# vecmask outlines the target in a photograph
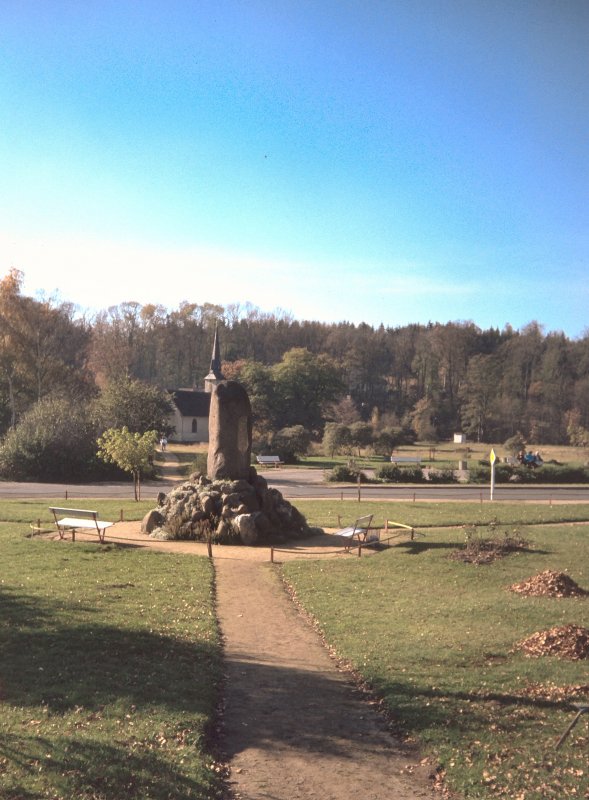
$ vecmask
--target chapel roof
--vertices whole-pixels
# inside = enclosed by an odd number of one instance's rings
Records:
[[[171,392],[172,398],[175,405],[182,416],[189,417],[208,417],[209,415],[211,394],[208,392],[189,389],[179,389]]]

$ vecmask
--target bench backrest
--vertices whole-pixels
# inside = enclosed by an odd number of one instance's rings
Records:
[[[280,457],[276,455],[271,455],[265,456],[261,455],[263,456],[257,456],[257,460],[262,463],[267,462],[271,463],[278,462],[280,461]]]
[[[99,512],[90,510],[69,508],[54,507],[50,507],[50,511],[52,511],[56,517],[63,515],[71,517],[75,517],[96,520]]]
[[[365,530],[369,528],[374,515],[367,515],[357,519],[354,524],[354,530],[357,531],[361,530]]]

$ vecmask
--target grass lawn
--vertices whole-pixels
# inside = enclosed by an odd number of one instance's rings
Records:
[[[287,562],[283,573],[339,655],[361,673],[384,701],[399,730],[439,764],[448,785],[468,798],[526,800],[589,797],[588,718],[584,716],[560,751],[553,746],[573,716],[568,701],[589,702],[588,662],[524,657],[513,645],[533,633],[567,623],[589,628],[589,598],[529,598],[509,592],[506,587],[549,569],[565,571],[582,587],[589,589],[589,505],[302,501],[296,504],[314,526],[333,527],[372,512],[378,525],[386,518],[416,526],[426,535],[368,558]],[[0,516],[0,800],[98,800],[218,798],[221,788],[208,735],[214,720],[222,663],[212,596],[213,575],[208,560],[107,545],[47,541],[26,537],[33,521],[51,522],[47,506],[64,502],[36,499],[3,502]],[[448,558],[466,540],[461,525],[493,523],[520,532],[532,543],[528,550],[480,567]],[[104,519],[140,520],[153,501],[77,499],[72,505],[97,509]]]
[[[589,589],[589,525],[524,528],[523,534],[533,542],[533,550],[510,555],[487,565],[477,566],[449,559],[449,554],[465,542],[461,529],[430,529],[424,538],[386,550],[374,557],[329,561],[292,561],[283,565],[284,575],[307,610],[316,618],[326,638],[342,659],[362,674],[385,703],[399,729],[437,761],[448,785],[468,798],[510,798],[524,800],[589,797],[588,720],[585,715],[559,751],[553,746],[573,716],[566,699],[589,703],[589,678],[586,660],[566,661],[553,657],[527,658],[512,647],[532,633],[567,624],[589,627],[589,598],[526,597],[507,591],[507,587],[547,569],[566,571],[581,587]],[[444,519],[456,521],[453,504],[408,505],[406,520],[420,524],[435,524]],[[536,520],[539,508],[507,503],[498,513],[507,525]],[[461,522],[476,521],[483,510],[460,503]],[[321,510],[313,508],[308,520],[322,525],[332,511],[326,503]],[[541,513],[569,513],[572,507],[545,507]],[[399,506],[395,504],[395,517],[401,516]]]
[[[469,442],[466,446],[447,441],[434,443],[421,442],[414,445],[405,445],[395,449],[395,455],[419,457],[423,466],[430,466],[440,469],[449,468],[456,469],[459,461],[467,461],[469,467],[478,466],[479,461],[487,462],[492,448],[500,459],[511,455],[502,444],[477,443]],[[329,470],[340,464],[347,464],[351,458],[360,469],[376,469],[391,461],[388,457],[371,455],[368,451],[363,451],[361,457],[356,454],[329,456],[322,453],[320,445],[315,445],[312,454],[300,459],[299,466],[320,468]],[[581,466],[587,462],[589,455],[588,449],[568,446],[544,445],[533,445],[532,450],[540,450],[544,461],[554,460],[571,465]]]
[[[337,528],[349,524],[361,515],[374,514],[373,525],[383,525],[386,519],[419,528],[458,526],[469,524],[485,525],[491,522],[507,525],[519,525],[524,526],[543,523],[589,521],[589,505],[585,503],[569,504],[530,503],[486,502],[482,504],[473,502],[389,502],[342,500],[295,500],[296,507],[307,517],[310,524],[326,528]]]
[[[211,756],[208,734],[216,707],[221,669],[221,655],[212,599],[212,570],[208,560],[105,545],[48,541],[26,538],[31,520],[48,518],[46,501],[3,502],[0,527],[0,793],[2,800],[49,798],[53,800],[146,798],[213,798],[220,795],[220,783]],[[75,506],[97,508],[106,519],[118,519],[122,501],[75,500]],[[126,503],[125,519],[139,519],[150,504]]]

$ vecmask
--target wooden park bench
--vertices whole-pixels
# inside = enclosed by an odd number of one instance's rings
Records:
[[[80,529],[93,530],[97,532],[100,543],[104,542],[105,532],[106,528],[111,527],[114,523],[101,520],[98,519],[98,512],[90,510],[55,507],[50,507],[50,510],[53,514],[56,526],[61,540],[67,532],[71,532],[72,536],[72,541],[75,541],[76,530]]]
[[[256,459],[258,463],[263,466],[273,466],[277,468],[283,463],[278,455],[257,455]]]

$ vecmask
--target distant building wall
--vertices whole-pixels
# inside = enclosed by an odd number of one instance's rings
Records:
[[[176,430],[169,436],[170,441],[183,442],[209,442],[209,425],[208,414],[210,402],[210,395],[202,391],[186,390],[177,390],[171,393],[173,400],[172,406],[173,410],[168,419],[169,424]]]
[[[208,442],[209,438],[209,431],[208,418],[202,417],[183,417],[176,408],[173,413],[169,417],[169,424],[175,428],[175,432],[170,435],[169,440],[179,442]],[[196,421],[196,431],[193,430],[194,426],[193,421]]]

